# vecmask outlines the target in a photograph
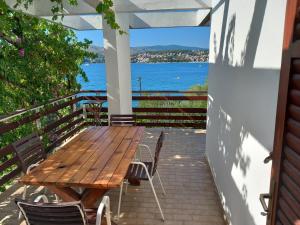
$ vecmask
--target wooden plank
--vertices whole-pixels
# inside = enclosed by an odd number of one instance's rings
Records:
[[[290,118],[289,120],[288,118],[287,125],[287,131],[291,133],[297,137],[300,138],[300,122],[298,122]]]
[[[293,67],[293,72],[298,73],[300,73],[300,59],[295,59],[292,61]]]
[[[299,154],[300,154],[300,139],[293,135],[294,134],[288,133],[286,135],[286,143],[288,146]]]
[[[59,110],[72,105],[80,101],[82,99],[80,98],[76,98],[66,102],[53,106],[52,107],[39,112],[32,115],[23,117],[19,120],[13,122],[5,123],[1,124],[0,129],[0,135],[17,128],[25,124],[27,124],[36,120],[42,117],[43,116],[56,112]]]
[[[131,127],[123,127],[120,131],[118,135],[114,138],[113,142],[106,148],[104,152],[89,169],[86,174],[80,182],[80,184],[89,187],[93,187],[95,186],[100,187],[97,185],[92,184],[103,169],[116,150],[119,145],[120,145],[127,133],[130,128]]]
[[[279,198],[279,206],[282,212],[284,212],[284,213],[288,219],[290,223],[288,224],[294,224],[295,221],[297,221],[297,217],[293,211],[283,198]]]
[[[119,128],[113,127],[107,131],[103,136],[92,144],[87,150],[84,155],[78,159],[76,163],[75,163],[61,176],[57,182],[63,185],[73,184],[75,183],[79,183],[80,181],[87,171],[101,155],[104,151],[107,146],[113,141],[114,137],[118,134],[119,130]]]
[[[108,184],[108,187],[112,188],[119,187],[119,186],[123,180],[127,172],[129,166],[133,159],[138,148],[138,146],[144,134],[144,127],[139,127],[139,128],[136,134],[127,150],[126,155],[125,153],[122,159],[122,163],[119,163],[119,164],[110,180]]]
[[[1,149],[0,150],[0,158],[1,158],[9,154],[10,154],[14,153],[14,149],[13,149],[12,145],[7,145],[9,146],[6,146]]]
[[[206,96],[132,96],[132,100],[141,101],[207,101],[208,99],[208,97]]]
[[[132,91],[132,93],[141,94],[141,93],[146,94],[157,94],[161,93],[170,94],[180,94],[178,93],[187,94],[207,94],[207,91],[189,91],[171,90],[146,90],[142,91]],[[82,90],[78,93],[107,93],[107,91],[105,90]]]
[[[81,124],[61,137],[59,138],[51,144],[50,145],[46,147],[46,152],[49,152],[50,151],[57,146],[67,139],[73,136],[85,127],[85,124],[83,123]]]
[[[78,136],[61,148],[56,152],[48,157],[40,166],[36,168],[29,174],[21,178],[21,182],[27,184],[42,184],[43,180],[54,170],[55,170],[55,166],[57,166],[62,155],[67,152],[67,153],[71,154],[74,148],[78,148],[82,145],[86,143],[87,139],[85,138],[89,138],[93,137],[93,135],[94,129],[87,129],[87,130],[78,135]],[[80,142],[80,144],[77,143]]]
[[[300,190],[300,171],[291,164],[288,160],[284,160],[283,164],[283,168],[286,174],[290,176],[289,177],[296,183],[294,184],[297,184]]]
[[[83,194],[81,198],[81,202],[87,210],[88,209],[89,209],[97,207],[95,204],[97,200],[102,198],[107,191],[108,190],[102,189],[86,189]]]
[[[94,153],[89,159],[89,160],[84,163],[81,167],[78,173],[74,174],[68,181],[64,181],[68,184],[73,185],[80,185],[80,181],[84,178],[89,171],[94,171],[98,169],[96,167],[92,168],[95,164],[98,159],[102,157],[102,155],[106,150],[108,146],[112,143],[115,138],[119,133],[120,132],[120,128],[115,127],[110,129],[113,130],[113,133],[110,133],[110,135],[106,137],[104,141],[102,142],[98,142],[96,146],[95,147],[96,151]]]
[[[299,219],[300,217],[300,203],[294,200],[294,196],[283,186],[280,188],[281,198],[283,198],[291,208],[295,214],[296,214]]]
[[[300,105],[300,91],[298,90],[292,89],[289,94],[290,96],[289,95],[290,101],[290,103],[299,107]]]
[[[82,96],[83,100],[98,101],[100,102],[107,101],[107,96],[83,96],[83,98]]]
[[[299,107],[295,105],[290,105],[288,108],[289,115],[295,120],[300,122],[300,107]]]
[[[287,174],[283,172],[282,175],[282,183],[289,191],[297,200],[298,201],[300,202],[300,189],[294,181],[292,180],[291,179]]]
[[[84,110],[80,109],[76,111],[71,113],[66,116],[65,116],[58,120],[48,125],[43,129],[44,133],[48,133],[48,132],[53,130],[55,129],[62,124],[67,122],[74,118],[74,117],[78,116],[84,112],[82,111]]]
[[[47,107],[45,106],[53,104],[61,100],[71,98],[69,97],[75,96],[76,93],[75,93],[73,94],[72,94],[64,96],[57,98],[52,99],[47,102],[47,104],[41,104],[33,105],[31,108],[27,109],[22,109],[15,112],[9,114],[2,118],[1,119],[2,121],[10,117],[11,119],[11,117],[24,114],[26,112],[30,112],[36,110],[38,108],[43,107]]]
[[[0,182],[0,186],[4,185],[6,183],[15,177],[21,172],[21,168],[19,167],[17,167],[17,168],[12,171],[11,171],[7,174],[1,177]]]
[[[58,136],[65,132],[66,131],[72,128],[76,125],[81,123],[85,120],[82,118],[78,118],[80,119],[77,119],[68,124],[55,132],[53,133]]]
[[[109,188],[108,185],[108,184],[116,169],[118,165],[122,159],[128,148],[130,146],[131,140],[127,139],[127,140],[124,139],[115,151],[113,155],[107,163],[103,169],[100,173],[96,178],[94,182],[92,182],[96,185],[100,185],[98,186]]]
[[[0,165],[0,170],[1,172],[14,165],[18,165],[19,161],[17,157],[15,155],[14,157],[5,161],[1,164]]]
[[[166,113],[207,113],[207,109],[205,108],[133,108],[133,112],[149,112]]]
[[[278,219],[280,219],[280,221],[281,221],[283,225],[294,225],[292,224],[291,224],[285,215],[281,210],[278,210]]]
[[[292,78],[291,83],[292,88],[300,90],[300,74],[293,74]]]
[[[194,113],[205,114],[207,113],[207,109],[205,108],[133,108],[133,112],[137,113],[150,113],[148,112],[157,113]],[[102,112],[108,112],[108,111],[107,107],[103,107],[102,110]]]
[[[205,116],[193,116],[195,115],[188,116],[164,115],[154,115],[156,114],[150,115],[141,115],[139,114],[135,116],[137,117],[135,118],[139,119],[143,119],[156,120],[191,120],[193,121],[198,120],[202,121],[202,120],[206,121],[207,117]]]
[[[96,140],[98,141],[102,137],[104,133],[109,132],[109,129],[98,129],[100,130],[96,130],[86,142],[82,143],[82,141],[78,143],[77,141],[77,143],[78,147],[81,143],[82,144],[81,146],[75,149],[71,149],[60,156],[59,161],[57,161],[54,167],[54,169],[43,181],[44,184],[48,184],[59,183],[59,178],[74,164],[75,164],[78,159],[82,157],[89,148],[94,144]],[[69,152],[73,152],[70,155]]]
[[[153,127],[191,127],[201,129],[206,129],[206,123],[171,123],[155,122],[150,123],[146,122],[138,122],[137,124],[138,126]]]
[[[71,188],[67,187],[48,186],[47,185],[47,189],[48,189],[52,192],[56,194],[65,202],[70,202],[79,201],[81,200],[81,196],[75,191]]]
[[[101,122],[101,123],[93,121],[87,121],[89,122],[85,122],[85,126],[88,126],[86,127],[91,126],[108,126],[108,122]]]
[[[208,99],[207,95],[190,96],[186,95],[188,96],[132,96],[132,100],[135,101],[207,101]],[[107,96],[83,96],[83,100],[102,101],[107,101]]]
[[[300,154],[297,153],[288,147],[286,146],[284,149],[286,159],[294,166],[300,171],[300,163],[299,165],[300,159]]]

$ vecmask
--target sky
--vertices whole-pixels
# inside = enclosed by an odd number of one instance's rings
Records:
[[[130,37],[131,47],[149,46],[158,45],[171,45],[175,44],[178,45],[196,47],[207,48],[209,47],[209,43],[210,27],[183,27],[179,28],[169,28],[135,29],[130,29]],[[76,34],[79,40],[88,39],[93,41],[93,45],[95,45],[103,47],[103,35],[102,31],[96,30],[91,31],[75,31]]]

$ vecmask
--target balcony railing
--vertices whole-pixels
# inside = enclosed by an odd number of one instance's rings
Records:
[[[36,106],[26,110],[22,110],[0,119],[0,191],[5,189],[4,186],[8,184],[21,171],[18,160],[13,151],[12,144],[19,139],[33,132],[37,132],[42,138],[46,151],[50,152],[86,127],[93,125],[100,125],[98,120],[95,119],[95,110],[83,105],[91,100],[106,101],[107,99],[105,91],[100,91],[91,90],[87,91],[82,91],[78,93],[57,99],[51,100],[48,104]],[[137,118],[137,125],[149,127],[165,127],[198,128],[205,129],[206,123],[206,112],[207,93],[202,91],[134,91],[132,99],[133,101],[133,112]],[[104,103],[100,115],[101,125],[108,125],[107,107]]]

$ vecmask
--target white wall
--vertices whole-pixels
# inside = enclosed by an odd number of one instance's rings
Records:
[[[285,10],[286,0],[213,0],[213,8],[211,28],[209,80],[208,79],[209,91],[208,125],[207,132],[207,155],[220,196],[229,221],[233,225],[266,225],[265,217],[260,215],[262,208],[259,201],[259,194],[269,192],[270,166],[263,163],[264,158],[272,151],[274,131],[279,78],[281,59]]]

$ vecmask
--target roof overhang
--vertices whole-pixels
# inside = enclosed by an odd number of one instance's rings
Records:
[[[116,13],[128,13],[130,20],[130,28],[135,29],[148,28],[171,27],[194,26],[205,26],[209,25],[210,17],[210,11],[211,5],[210,0],[114,0],[114,8]],[[96,6],[99,4],[100,0],[78,0],[78,6],[71,6],[67,0],[63,0],[64,4],[64,18],[54,22],[61,22],[64,26],[78,30],[85,30],[102,29],[102,16],[96,12]],[[51,8],[53,5],[50,0],[34,0],[27,10],[23,7],[17,8],[28,14],[52,20],[52,15]],[[7,4],[11,7],[16,3],[16,0],[6,0]]]

